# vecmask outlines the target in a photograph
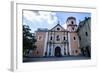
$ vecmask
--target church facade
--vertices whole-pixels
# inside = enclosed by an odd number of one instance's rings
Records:
[[[79,37],[78,39],[77,29],[78,27],[76,23],[76,18],[74,17],[68,17],[68,19],[66,21],[66,25],[67,29],[65,29],[58,23],[56,26],[49,30],[45,29],[41,29],[37,30],[35,34],[36,34],[36,38],[37,40],[36,45],[37,47],[35,51],[33,51],[33,55],[36,57],[51,56],[67,56],[72,55],[76,56],[81,54],[79,43]]]

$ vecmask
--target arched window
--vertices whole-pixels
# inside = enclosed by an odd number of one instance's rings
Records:
[[[74,24],[73,20],[72,22],[71,20],[71,24]]]
[[[88,34],[89,33],[85,32],[86,36],[88,36]]]
[[[50,40],[52,40],[52,36],[51,35]]]
[[[74,35],[73,39],[76,40],[76,37]]]
[[[74,27],[72,27],[72,30],[74,30]]]
[[[45,52],[45,56],[47,56],[47,52]]]
[[[63,40],[66,40],[64,35]]]
[[[56,36],[56,37],[57,42],[58,41],[60,40],[59,35]]]

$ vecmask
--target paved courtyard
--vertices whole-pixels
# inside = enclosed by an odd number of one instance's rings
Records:
[[[71,60],[85,60],[92,59],[90,57],[80,56],[65,56],[63,57],[45,57],[37,58],[29,57],[25,57],[23,58],[23,62],[37,62],[50,61],[58,61]]]

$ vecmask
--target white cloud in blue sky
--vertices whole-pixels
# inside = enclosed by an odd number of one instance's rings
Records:
[[[44,11],[38,11],[36,10],[32,11],[28,10],[24,10],[23,13],[23,25],[29,25],[30,29],[31,27],[31,32],[33,32],[37,30],[39,28],[46,28],[50,29],[54,27],[56,24],[57,26],[58,20],[61,26],[62,25],[65,29],[66,27],[66,19],[70,16],[72,16],[76,18],[77,22],[78,25],[80,19],[80,21],[85,19],[83,18],[86,17],[91,17],[91,14],[89,13],[78,13],[64,12],[58,12]]]
[[[55,12],[49,12],[45,11],[47,12],[43,11],[23,11],[23,24],[25,25],[29,25],[32,31],[34,32],[34,31],[38,29],[36,28],[51,28],[55,25],[53,24],[57,24],[58,19]]]

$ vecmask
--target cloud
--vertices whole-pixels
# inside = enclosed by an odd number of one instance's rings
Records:
[[[37,22],[41,22],[41,16],[35,11],[23,11],[23,16],[28,20],[32,22],[35,22],[33,21]]]
[[[61,26],[65,29],[67,29],[67,24],[65,23]]]
[[[35,27],[35,29],[38,28],[42,28],[40,27],[45,28],[49,28],[49,29],[56,25],[58,20],[58,19],[55,12],[43,11],[23,11],[23,15],[24,17],[27,21],[23,22],[26,23],[29,21],[31,24],[30,26],[33,27]]]
[[[23,16],[29,20],[30,21],[34,21],[32,22],[36,21],[40,22],[44,21],[49,23],[47,24],[53,24],[51,23],[57,22],[58,19],[57,18],[56,13],[52,12],[38,11],[37,10],[37,14],[35,11],[24,11],[23,14]]]

